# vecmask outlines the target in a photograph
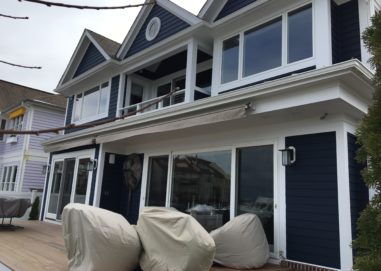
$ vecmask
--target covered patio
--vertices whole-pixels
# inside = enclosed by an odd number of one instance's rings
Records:
[[[14,224],[18,226],[23,226],[25,229],[14,231],[4,231],[0,232],[0,270],[7,269],[2,266],[10,268],[7,270],[27,271],[60,270],[67,270],[67,261],[62,232],[62,228],[60,225],[37,221],[31,221],[15,220]],[[261,269],[255,269],[258,271],[286,271],[290,269],[272,265],[268,265]],[[228,269],[221,267],[212,267],[211,271],[232,271],[235,269]]]

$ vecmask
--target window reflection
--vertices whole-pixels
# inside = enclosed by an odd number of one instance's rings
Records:
[[[273,171],[273,145],[268,145],[266,146],[262,146],[242,148],[237,150],[237,175],[238,179],[237,200],[237,215],[248,213],[256,214],[260,219],[264,228],[268,241],[271,246],[274,242],[274,226],[273,216],[274,212],[273,207],[273,196],[274,192],[273,183],[274,178]]]
[[[238,70],[239,48],[239,36],[236,36],[231,38],[224,41],[223,43],[222,62],[221,79],[221,83],[225,83],[233,81],[238,79]]]
[[[168,156],[161,156],[157,157],[151,157],[149,161],[149,169],[147,187],[146,206],[165,206],[166,200],[167,181],[168,171]]]
[[[188,213],[195,217],[198,221],[206,230],[210,231],[221,226],[229,220],[230,196],[231,153],[230,151],[219,151],[217,152],[200,153],[181,155],[175,155],[173,161],[173,179],[171,201],[171,206],[180,211]]]

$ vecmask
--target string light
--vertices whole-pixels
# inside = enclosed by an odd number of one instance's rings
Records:
[[[76,5],[63,3],[59,3],[47,1],[39,0],[17,0],[20,2],[24,1],[29,2],[45,5],[49,7],[55,6],[58,7],[70,8],[79,9],[84,10],[82,9],[99,10],[105,10],[122,9],[138,7],[154,4],[157,1],[151,1],[146,3],[138,4],[131,4],[119,6],[96,6]]]
[[[138,110],[133,111],[129,112],[128,113],[118,117],[114,117],[114,118],[101,121],[94,122],[86,124],[76,125],[72,124],[62,127],[48,129],[38,130],[14,131],[16,130],[0,130],[0,135],[8,134],[17,135],[17,134],[24,135],[37,135],[49,133],[54,133],[58,134],[60,132],[58,131],[63,131],[68,129],[89,128],[113,122],[117,120],[123,119],[130,116],[135,115],[140,112],[144,112],[147,109],[152,107],[153,106],[158,104],[165,99],[172,95],[175,91],[172,91],[158,100],[154,102],[150,103],[143,107]]]
[[[25,19],[26,20],[30,18],[28,17],[24,17],[14,16],[2,14],[0,14],[0,17],[2,17],[14,19]]]
[[[43,67],[37,66],[27,66],[16,64],[9,62],[1,60],[0,59],[0,63],[1,63],[13,66],[18,67],[29,69],[40,69]]]

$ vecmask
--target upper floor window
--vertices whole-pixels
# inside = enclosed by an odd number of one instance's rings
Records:
[[[84,121],[89,121],[101,118],[102,117],[106,117],[107,115],[110,90],[109,86],[109,82],[105,82],[100,85],[93,88],[84,92],[77,94],[75,98],[73,120],[75,122],[83,120]]]
[[[12,119],[12,127],[14,131],[20,131],[22,130],[23,120],[23,115],[19,115],[21,116],[18,116]]]
[[[227,39],[222,42],[222,48],[221,83],[223,84],[254,75],[306,59],[313,57],[313,44],[312,9],[312,5],[310,4],[303,7],[284,14],[265,23],[242,32],[235,36]]]

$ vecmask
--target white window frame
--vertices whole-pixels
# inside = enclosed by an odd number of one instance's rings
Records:
[[[312,0],[310,0],[298,4],[288,8],[254,24],[245,27],[233,33],[222,37],[216,41],[217,58],[219,58],[216,75],[216,80],[218,92],[222,92],[227,90],[245,85],[290,72],[313,66],[316,66],[316,61],[315,16],[314,17],[315,10],[315,6]],[[261,26],[278,18],[281,18],[282,24],[282,47],[281,66],[275,68],[251,75],[243,76],[244,48],[244,38],[245,32]],[[288,15],[294,11],[306,6],[311,4],[312,8],[312,56],[292,63],[287,63],[288,57]],[[224,41],[238,35],[239,37],[238,75],[238,78],[232,82],[222,83],[222,65],[223,45]]]
[[[51,193],[52,183],[54,172],[54,166],[56,162],[62,162],[66,159],[75,158],[75,164],[74,168],[70,199],[70,203],[74,203],[74,198],[77,181],[78,174],[79,160],[87,158],[94,160],[95,156],[95,149],[89,149],[85,150],[76,152],[65,153],[56,155],[53,156],[51,164],[51,169],[49,175],[49,182],[47,190],[46,201],[45,199],[46,205],[44,219],[49,218],[47,219],[57,220],[56,214],[50,213],[48,212],[50,200]],[[89,171],[88,178],[86,193],[85,204],[88,205],[90,204],[90,195],[91,187],[93,176],[93,171]]]
[[[1,180],[0,185],[0,191],[7,191],[14,192],[18,187],[18,182],[17,178],[18,166],[16,165],[10,165],[8,166],[4,166],[2,172]],[[13,182],[13,189],[9,189],[9,185],[12,184]],[[7,185],[7,189],[5,190],[3,186]],[[13,181],[14,179],[14,183]]]
[[[71,123],[77,124],[81,124],[86,123],[104,118],[108,116],[109,105],[110,101],[111,89],[111,80],[107,80],[109,81],[104,81],[101,83],[93,87],[81,92],[76,94],[74,97],[74,99],[72,111],[72,116]],[[84,99],[85,95],[86,92],[96,87],[99,89],[95,91],[98,93],[98,106],[97,110],[98,112],[97,114],[93,116],[85,117],[82,116]],[[99,113],[101,97],[102,85],[107,83],[109,83],[108,84],[107,88],[103,88],[108,90],[108,93],[106,105],[106,109],[104,113]],[[78,95],[82,95],[81,104],[80,111],[81,109],[80,118],[77,120],[75,120],[76,111],[78,100],[77,102],[77,97]]]

